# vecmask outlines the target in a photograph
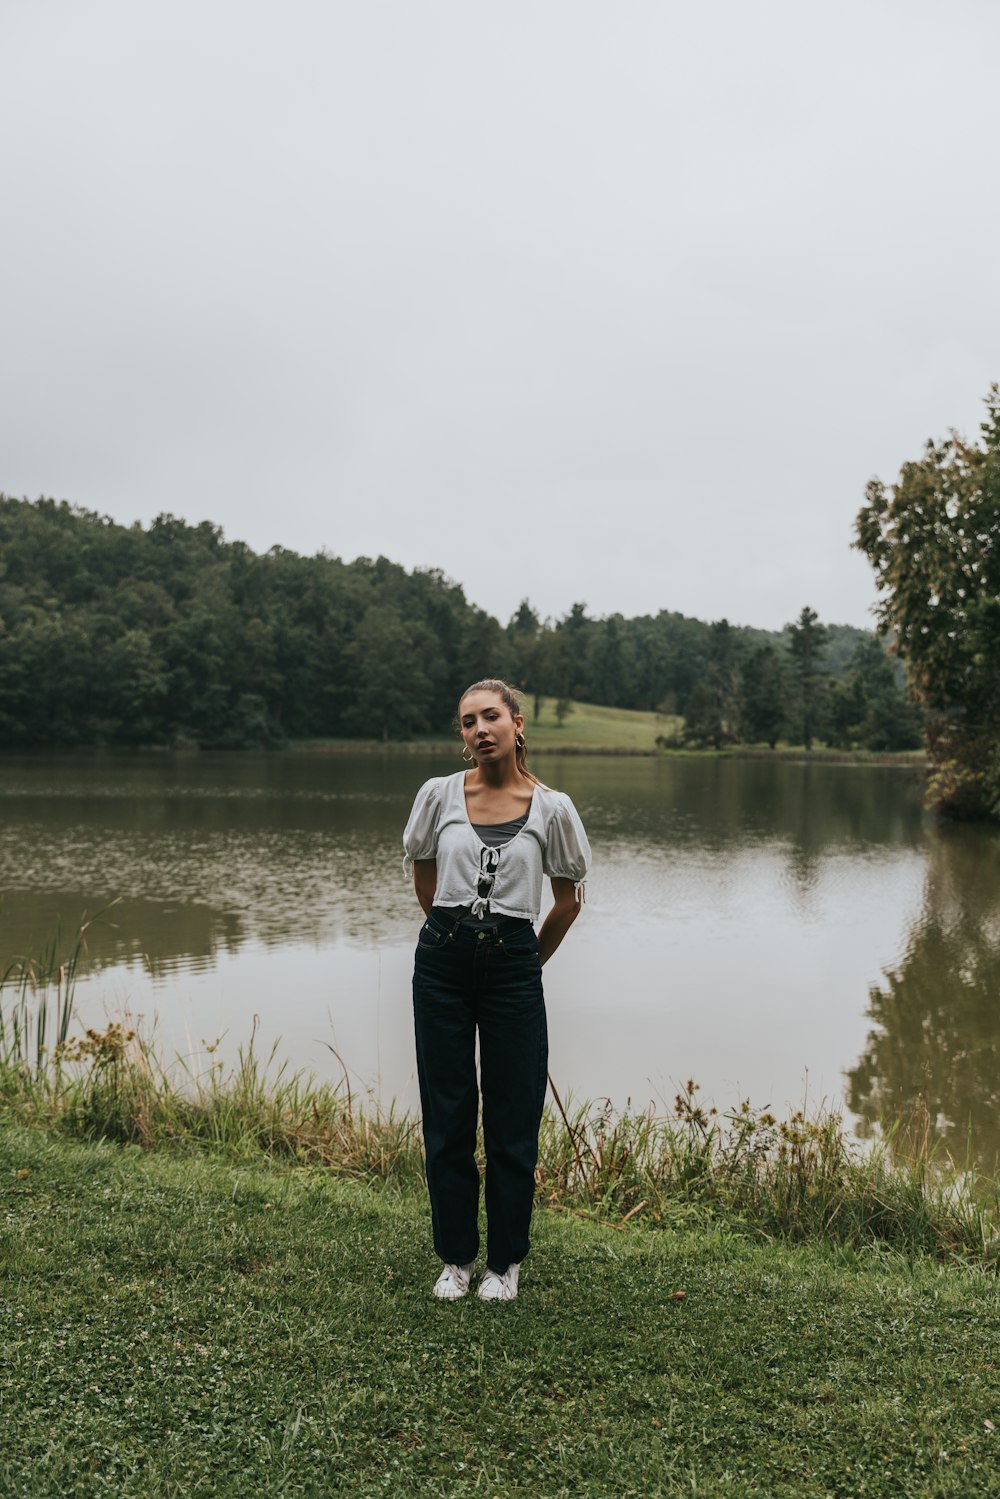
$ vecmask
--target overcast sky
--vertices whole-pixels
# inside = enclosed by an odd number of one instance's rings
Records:
[[[66,499],[129,523],[166,512],[221,524],[229,540],[442,567],[473,600],[505,620],[525,595],[547,617],[585,601],[593,614],[669,610],[778,628],[809,602],[824,619],[866,624],[874,593],[868,563],[850,549],[853,519],[872,473],[887,479],[951,425],[975,435],[987,387],[1000,377],[999,7],[994,0],[705,0],[509,0],[501,6],[474,0],[0,0],[0,490]]]

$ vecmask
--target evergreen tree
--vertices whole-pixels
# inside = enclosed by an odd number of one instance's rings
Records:
[[[819,623],[817,612],[805,605],[796,623],[787,625],[788,647],[793,665],[796,693],[794,722],[796,730],[806,750],[811,750],[820,722],[823,704],[823,678],[821,668],[822,656],[828,637],[828,630]]]
[[[758,645],[748,656],[742,672],[741,717],[744,740],[750,743],[767,743],[771,749],[775,748],[785,726],[788,708],[788,689],[787,670],[777,650],[772,644]]]

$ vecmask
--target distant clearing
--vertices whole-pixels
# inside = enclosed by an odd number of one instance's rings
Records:
[[[607,751],[655,752],[657,735],[670,735],[679,731],[684,720],[678,716],[574,702],[561,728],[556,718],[554,698],[542,698],[540,718],[534,718],[534,699],[528,696],[525,700],[525,733],[529,751],[561,750],[570,752]],[[438,734],[412,737],[404,741],[325,739],[318,738],[294,741],[297,749],[341,751],[393,748],[412,751],[427,750],[459,742]]]
[[[682,728],[683,720],[676,716],[576,702],[561,727],[555,716],[556,699],[542,698],[540,718],[534,718],[534,699],[525,700],[525,736],[529,746],[539,750],[615,748],[653,751],[657,735],[670,735]]]

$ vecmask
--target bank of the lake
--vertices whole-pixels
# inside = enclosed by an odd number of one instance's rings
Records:
[[[925,751],[884,752],[865,750],[840,750],[818,745],[807,751],[803,746],[780,745],[774,749],[764,746],[736,745],[715,749],[711,747],[660,748],[611,743],[589,744],[578,742],[568,737],[531,746],[534,753],[547,757],[554,755],[665,758],[724,759],[798,764],[819,763],[825,764],[909,767],[922,772],[928,764]],[[455,742],[432,739],[403,741],[324,739],[292,742],[288,747],[292,752],[318,754],[455,754]]]
[[[818,1499],[822,1496],[985,1496],[999,1494],[1000,1302],[996,1277],[919,1257],[755,1243],[718,1231],[621,1229],[541,1210],[518,1302],[438,1304],[428,1294],[434,1271],[424,1197],[413,1188],[380,1193],[322,1171],[58,1140],[48,1132],[0,1129],[0,1169],[5,1215],[3,1392],[8,1413],[0,1469],[2,1491],[17,1496],[278,1495],[587,1495]]]
[[[916,1108],[864,1148],[846,1132],[842,1116],[826,1107],[782,1118],[747,1101],[722,1113],[702,1100],[696,1082],[684,1084],[671,1109],[613,1109],[607,1099],[588,1104],[563,1099],[551,1076],[537,1144],[536,1197],[542,1206],[621,1229],[628,1225],[663,1231],[702,1225],[758,1239],[814,1242],[864,1252],[877,1248],[995,1269],[1000,1262],[1000,1184],[994,1172],[951,1160],[933,1136],[926,1108]],[[167,1058],[142,1031],[115,1020],[102,1030],[76,1028],[73,994],[87,935],[84,929],[69,963],[47,970],[30,961],[0,981],[0,1120],[11,1126],[43,1127],[58,1136],[158,1150],[217,1155],[227,1160],[275,1160],[324,1171],[386,1191],[424,1185],[420,1117],[357,1102],[346,1065],[339,1083],[320,1082],[255,1049],[255,1029],[231,1069],[211,1051],[197,1069],[187,1059]]]

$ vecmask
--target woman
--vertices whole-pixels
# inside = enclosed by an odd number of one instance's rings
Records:
[[[475,1040],[478,1027],[486,1162],[487,1258],[477,1295],[484,1300],[513,1300],[517,1295],[520,1264],[528,1253],[538,1136],[547,1076],[547,1036],[541,972],[579,913],[591,849],[570,798],[544,786],[526,768],[524,720],[512,689],[500,680],[483,680],[469,687],[459,702],[458,725],[470,770],[429,780],[419,791],[403,836],[418,899],[426,917],[416,948],[413,988],[417,1059],[435,1250],[445,1265],[432,1289],[439,1299],[455,1299],[468,1294],[478,1252],[479,1172],[474,1158],[479,1097],[475,1065]],[[551,878],[554,903],[536,938],[533,923],[539,914],[543,874]]]

